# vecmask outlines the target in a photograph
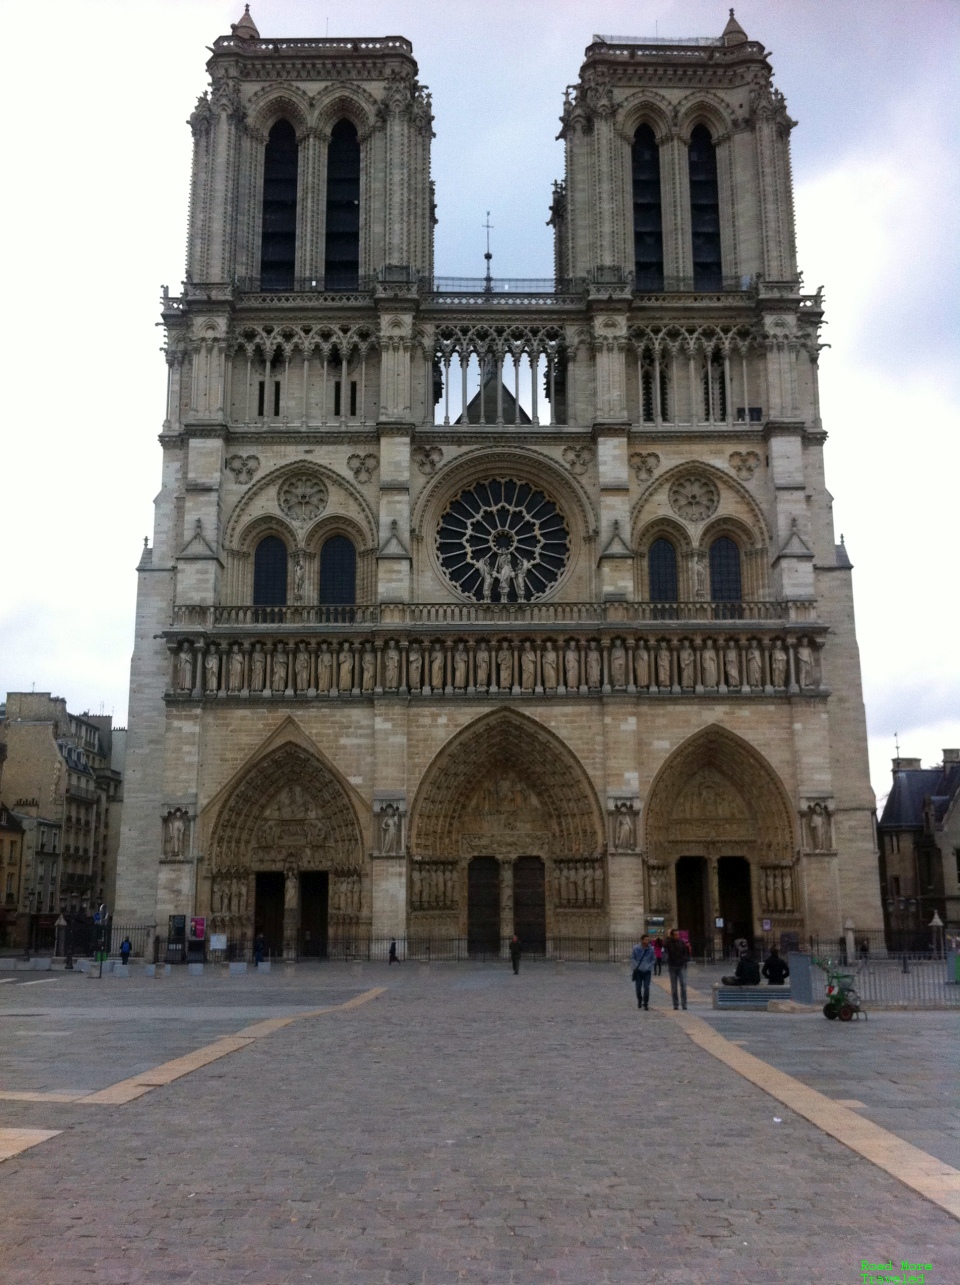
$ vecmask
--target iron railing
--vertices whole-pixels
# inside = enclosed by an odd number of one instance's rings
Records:
[[[860,960],[846,967],[853,978],[853,985],[865,1007],[944,1008],[960,1007],[960,986],[955,975],[949,976],[948,960],[944,958],[911,958],[905,955],[898,958]],[[811,968],[814,998],[825,994],[826,977],[822,969],[813,964]],[[830,962],[842,969],[847,962],[835,955]]]

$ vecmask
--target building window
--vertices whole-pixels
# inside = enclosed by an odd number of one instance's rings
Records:
[[[632,163],[635,281],[637,290],[663,291],[664,286],[659,150],[650,124],[642,124],[635,133],[632,146]]]
[[[266,536],[257,545],[254,558],[253,604],[266,606],[273,605],[285,605],[287,600],[287,573],[288,557],[286,545],[278,536]]]
[[[702,381],[703,385],[703,408],[704,422],[725,422],[727,417],[727,394],[724,361],[719,355],[713,355],[704,365]]]
[[[333,127],[328,150],[327,179],[325,269],[325,289],[330,290],[346,290],[357,289],[359,282],[360,184],[360,144],[355,126],[347,120],[342,120]]]
[[[649,596],[651,601],[668,602],[678,602],[678,577],[676,551],[672,543],[664,538],[658,538],[651,546],[648,554]]]
[[[296,241],[298,158],[298,146],[293,126],[287,120],[278,120],[271,129],[265,149],[264,162],[260,287],[265,290],[293,289],[294,284]]]
[[[652,423],[656,421],[655,388],[655,369],[653,364],[642,366],[641,373],[641,411],[643,423]],[[660,400],[659,411],[661,420],[669,421],[668,389],[667,372],[665,367],[661,364],[659,373],[660,393]]]
[[[281,409],[281,381],[274,381],[273,398],[273,414],[274,418],[279,418]]]
[[[356,552],[353,544],[346,536],[336,535],[328,539],[321,548],[319,599],[321,605],[353,605],[356,599]]]
[[[697,125],[692,132],[688,153],[694,290],[718,290],[722,288],[719,197],[715,147],[709,131],[704,125]]]
[[[960,884],[960,848],[954,848],[954,854],[956,866],[956,875],[958,884]]]
[[[741,569],[740,551],[736,543],[727,536],[721,536],[711,544],[709,553],[711,597],[714,602],[740,602],[742,598]]]

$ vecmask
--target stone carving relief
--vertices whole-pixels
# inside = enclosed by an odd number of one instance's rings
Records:
[[[305,551],[301,548],[296,549],[294,564],[294,577],[293,600],[293,604],[301,604],[303,599],[305,580]]]
[[[318,517],[325,510],[328,500],[328,490],[322,479],[308,474],[298,474],[286,479],[278,488],[278,504],[283,513],[297,523],[305,523]]]
[[[574,446],[564,447],[562,454],[564,460],[572,473],[578,477],[586,473],[594,457],[594,449],[590,446],[582,445]]]
[[[388,804],[383,807],[380,817],[380,832],[381,836],[380,851],[385,855],[396,855],[400,849],[400,841],[401,819],[398,807],[393,804]]]
[[[227,917],[247,915],[250,899],[249,875],[245,870],[232,868],[219,870],[213,874],[211,892],[211,910],[214,915]]]
[[[613,800],[613,809],[610,815],[612,844],[613,850],[625,852],[635,850],[636,844],[636,829],[635,802],[631,799]]]
[[[183,693],[192,691],[193,683],[193,649],[189,641],[184,641],[181,645],[176,661],[176,690]]]
[[[247,455],[235,454],[228,457],[225,462],[225,467],[231,472],[238,483],[244,484],[250,482],[260,467],[260,461],[257,455],[253,454]]]
[[[169,859],[178,860],[187,855],[189,844],[188,830],[190,819],[189,814],[183,809],[178,807],[168,812],[163,822],[163,855]]]
[[[746,481],[752,478],[761,461],[761,456],[755,451],[749,450],[745,452],[735,451],[729,455],[729,464],[739,479]]]
[[[634,452],[629,456],[630,464],[633,469],[638,482],[649,481],[660,464],[660,456],[654,452]]]
[[[670,887],[670,868],[664,865],[656,864],[650,864],[647,868],[649,911],[656,913],[668,912],[671,908]]]
[[[443,459],[443,449],[435,444],[430,446],[416,446],[412,452],[412,458],[421,473],[426,476],[433,476]]]
[[[410,884],[411,910],[416,911],[452,911],[458,909],[458,864],[453,861],[436,861],[416,860],[411,863]]]
[[[791,913],[795,911],[793,870],[790,866],[762,866],[760,872],[760,898],[763,911]]]
[[[809,851],[824,852],[833,850],[832,825],[832,818],[828,805],[822,801],[815,801],[807,805],[805,819]]]
[[[558,908],[578,910],[591,909],[602,909],[605,903],[605,875],[603,859],[570,860],[562,859],[553,861],[555,903]]]
[[[710,478],[698,473],[689,473],[675,480],[669,487],[668,498],[671,507],[676,514],[687,521],[696,522],[703,522],[715,513],[719,505],[719,491],[715,483]]]
[[[345,917],[358,915],[362,907],[362,877],[356,869],[337,867],[332,872],[330,883],[330,895],[329,910],[332,916]]]
[[[361,483],[369,482],[378,466],[378,458],[375,454],[369,453],[362,455],[354,453],[348,457],[347,464],[357,481]]]

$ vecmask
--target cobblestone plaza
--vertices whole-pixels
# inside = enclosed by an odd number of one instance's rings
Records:
[[[204,976],[105,978],[22,974],[0,985],[0,1148],[1,1278],[5,1285],[200,1283],[403,1285],[675,1282],[679,1285],[855,1285],[862,1260],[930,1263],[924,1285],[953,1285],[960,1276],[960,1118],[956,1106],[955,1015],[944,1013],[874,1013],[868,1022],[841,1026],[814,1014],[713,1013],[706,1000],[710,978],[694,967],[690,1011],[675,1018],[664,990],[654,986],[651,1012],[638,1012],[625,968],[523,961],[518,978],[504,965],[298,965],[238,978],[208,967]],[[892,1157],[912,1186],[880,1167]],[[773,1076],[767,1093],[746,1077]]]

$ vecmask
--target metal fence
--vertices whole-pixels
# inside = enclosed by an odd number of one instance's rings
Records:
[[[897,958],[858,960],[849,967],[849,974],[854,978],[853,985],[865,1008],[960,1008],[960,984],[956,977],[955,957],[941,958],[910,956],[905,954]],[[823,996],[825,992],[826,978],[822,970],[814,964],[811,969],[814,997]],[[844,967],[844,961],[833,956],[832,964]]]

